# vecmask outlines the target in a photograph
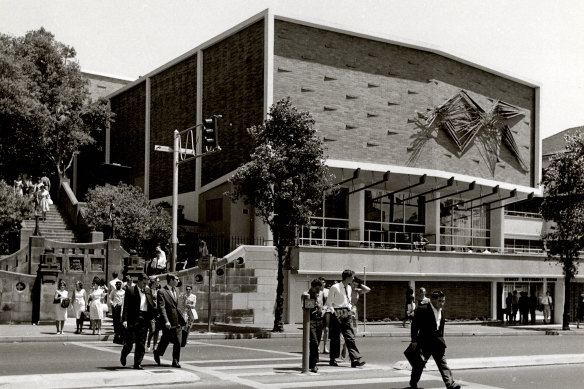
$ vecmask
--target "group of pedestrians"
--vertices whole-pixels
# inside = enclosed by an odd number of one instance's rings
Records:
[[[35,213],[40,213],[40,221],[46,221],[46,213],[49,211],[52,200],[50,196],[50,192],[51,184],[50,180],[44,172],[43,176],[38,178],[33,183],[31,176],[26,173],[22,173],[14,180],[13,187],[14,193],[16,196],[23,197],[29,201]]]
[[[327,291],[323,278],[312,279],[309,289],[303,293],[303,299],[311,299],[314,303],[313,308],[309,308],[310,324],[309,368],[312,373],[318,373],[318,367],[321,336],[328,323],[329,329],[330,345],[329,366],[338,366],[337,360],[341,354],[340,347],[342,338],[350,358],[352,368],[357,368],[365,365],[365,361],[358,348],[355,339],[357,316],[356,306],[359,296],[372,290],[355,276],[354,271],[347,269],[341,275],[342,281],[334,284]],[[416,357],[411,359],[412,367],[410,382],[410,389],[416,389],[426,363],[430,357],[434,358],[443,380],[448,389],[461,389],[455,382],[451,371],[447,364],[445,356],[446,346],[444,339],[444,330],[445,316],[442,309],[445,303],[445,294],[439,290],[434,291],[427,298],[425,288],[419,288],[417,296],[413,294],[413,289],[409,287],[407,293],[408,300],[406,310],[412,309],[411,318],[411,342],[408,348]]]
[[[527,291],[518,291],[516,289],[508,293],[505,299],[505,307],[503,308],[504,318],[507,323],[512,325],[517,324],[536,324],[537,311],[541,311],[543,315],[543,320],[544,324],[552,323],[553,301],[549,291],[546,291],[545,297],[540,294],[538,297],[533,291],[529,296]],[[516,317],[519,312],[519,319]]]

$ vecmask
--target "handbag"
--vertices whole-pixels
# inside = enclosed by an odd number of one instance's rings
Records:
[[[420,349],[421,349],[419,345],[414,349],[411,343],[409,345],[404,352],[404,354],[412,367],[413,368],[422,367],[424,366],[426,361],[424,359],[421,353]]]
[[[47,199],[48,200],[48,204],[51,205],[53,205],[53,201],[50,196],[50,194]]]
[[[69,298],[65,298],[61,300],[61,307],[65,308],[69,307],[71,300]]]

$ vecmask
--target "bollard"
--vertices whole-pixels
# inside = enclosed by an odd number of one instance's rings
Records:
[[[315,308],[315,300],[309,299],[307,295],[302,295],[303,321],[303,335],[302,358],[302,373],[309,373],[309,364],[310,342],[310,310]]]

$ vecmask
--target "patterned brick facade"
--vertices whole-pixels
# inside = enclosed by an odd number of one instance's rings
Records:
[[[111,100],[111,109],[116,115],[115,121],[111,126],[111,143],[110,162],[132,167],[130,175],[133,184],[143,186],[144,182],[144,153],[145,131],[145,98],[146,89],[145,82],[141,82],[123,93],[115,96]]]
[[[202,186],[234,170],[249,159],[250,147],[250,139],[245,130],[251,126],[261,124],[263,120],[264,74],[264,21],[261,20],[240,31],[203,51],[203,117],[219,114],[223,116],[219,122],[219,143],[223,150],[219,153],[205,157],[202,166]]]
[[[433,53],[288,22],[275,20],[274,101],[289,96],[298,108],[311,112],[328,149],[328,158],[441,170],[521,185],[534,186],[533,162],[534,144],[535,90],[530,87]],[[524,171],[506,147],[502,145],[494,173],[489,169],[478,141],[459,158],[454,144],[442,130],[427,135],[419,125],[420,115],[444,102],[463,89],[486,111],[499,99],[519,108],[524,116],[508,122],[522,157],[527,163],[529,171]],[[482,136],[492,136],[483,132]]]
[[[165,145],[173,147],[173,130],[181,131],[196,125],[197,63],[197,56],[193,55],[177,64],[151,77],[151,103],[150,150],[153,150],[155,145]],[[172,195],[172,153],[150,151],[150,178],[149,193],[151,198],[157,198]],[[179,171],[179,193],[195,191],[195,183],[196,171],[194,162],[181,164]],[[186,137],[182,137],[182,141],[186,141]],[[187,147],[183,143],[181,147]]]

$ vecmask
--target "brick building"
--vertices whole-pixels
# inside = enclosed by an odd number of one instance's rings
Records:
[[[214,114],[221,114],[219,140],[223,151],[179,166],[179,202],[186,218],[197,222],[208,232],[270,240],[270,231],[241,204],[233,204],[222,194],[229,190],[229,175],[249,158],[250,141],[245,128],[261,123],[272,103],[289,96],[294,106],[311,113],[327,150],[327,163],[343,189],[333,198],[328,198],[313,224],[300,230],[286,279],[286,321],[299,322],[298,295],[316,275],[335,281],[346,267],[365,274],[373,291],[367,296],[367,318],[374,319],[403,316],[406,286],[444,289],[449,297],[449,318],[501,318],[506,292],[516,289],[539,295],[549,289],[559,305],[563,303],[561,270],[545,260],[540,240],[541,220],[537,215],[520,211],[507,212],[504,205],[540,196],[541,146],[539,123],[539,85],[445,53],[438,49],[277,15],[266,10],[109,95],[116,120],[106,138],[106,162],[131,166],[130,181],[143,187],[146,194],[155,201],[170,201],[172,188],[172,154],[154,151],[154,145],[172,146],[174,131],[193,127]],[[430,241],[424,250],[413,250],[420,232]]]

